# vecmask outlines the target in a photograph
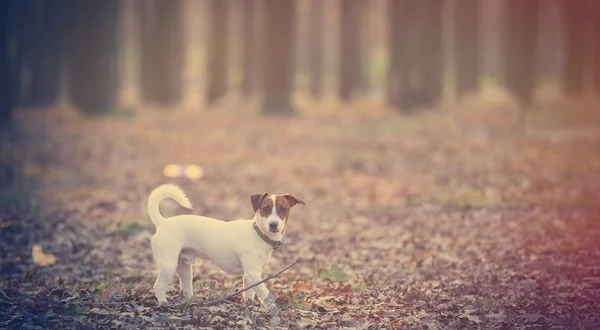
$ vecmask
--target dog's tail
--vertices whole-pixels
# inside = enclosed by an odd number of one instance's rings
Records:
[[[183,190],[179,187],[175,185],[171,184],[164,184],[154,189],[150,194],[148,200],[147,206],[149,215],[151,220],[157,228],[165,218],[160,214],[159,203],[163,200],[167,198],[173,199],[182,206],[188,209],[192,209],[192,205]]]

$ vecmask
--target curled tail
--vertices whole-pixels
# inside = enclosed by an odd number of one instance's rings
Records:
[[[156,227],[160,226],[160,225],[165,218],[160,214],[159,203],[164,199],[169,198],[174,200],[182,206],[189,209],[192,209],[192,205],[183,190],[179,187],[175,185],[171,184],[165,184],[156,188],[151,192],[149,196],[147,205],[148,213],[152,222],[154,223]]]

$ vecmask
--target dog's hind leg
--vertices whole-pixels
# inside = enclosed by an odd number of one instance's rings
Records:
[[[179,246],[168,245],[170,237],[160,236],[160,231],[152,237],[151,244],[156,263],[159,270],[159,274],[154,285],[154,289],[157,300],[161,303],[167,303],[166,293],[168,286],[172,280],[178,265],[178,256],[181,249]]]
[[[180,287],[182,291],[185,298],[189,300],[193,295],[192,279],[193,279],[192,265],[187,262],[182,258],[179,258],[177,269],[177,273],[180,279]]]

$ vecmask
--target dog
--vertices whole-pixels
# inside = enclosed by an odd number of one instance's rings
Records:
[[[165,184],[156,188],[150,193],[147,205],[149,217],[156,227],[156,231],[151,240],[151,246],[159,273],[154,285],[155,295],[159,303],[167,303],[166,290],[176,272],[183,295],[188,300],[193,297],[192,277],[192,266],[198,258],[210,260],[227,273],[243,276],[243,285],[244,289],[262,280],[261,272],[268,262],[273,251],[279,249],[282,245],[290,210],[296,204],[306,205],[304,201],[297,198],[292,194],[276,194],[264,193],[251,195],[251,203],[255,213],[251,220],[240,219],[227,222],[203,216],[191,215],[182,215],[166,218],[160,214],[159,203],[166,198],[172,199],[187,209],[192,209],[191,203],[181,188],[172,184]],[[254,300],[255,296],[259,297],[262,303],[270,294],[264,283],[242,293],[244,299]]]

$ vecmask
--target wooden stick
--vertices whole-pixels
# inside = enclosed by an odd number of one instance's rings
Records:
[[[239,291],[233,292],[235,293],[230,294],[223,298],[217,299],[202,303],[201,304],[200,306],[208,306],[216,304],[222,302],[230,302],[226,299],[228,299],[239,294],[257,286],[278,276],[290,268],[302,259],[298,258],[297,259],[275,274],[273,274],[258,282]]]
[[[4,296],[8,301],[12,301],[11,300],[6,294],[3,290],[0,289],[0,295],[1,293],[3,297]]]

